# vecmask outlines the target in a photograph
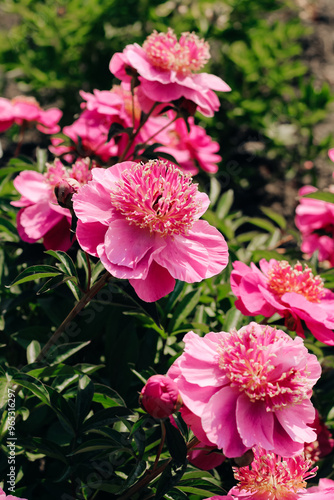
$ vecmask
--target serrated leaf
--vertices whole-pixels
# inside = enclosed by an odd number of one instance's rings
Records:
[[[63,273],[58,269],[52,266],[44,265],[34,265],[36,266],[31,266],[18,275],[11,284],[6,287],[8,288],[12,286],[39,279],[44,278],[56,276]]]

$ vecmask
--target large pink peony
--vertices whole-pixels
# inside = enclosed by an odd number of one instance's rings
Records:
[[[30,122],[37,122],[37,129],[46,134],[53,134],[59,132],[60,128],[58,123],[63,113],[57,108],[51,108],[47,110],[43,110],[35,98],[26,96],[18,96],[11,100],[11,101],[4,98],[0,98],[0,132],[7,130],[9,128],[15,123],[22,126],[24,124]]]
[[[191,283],[200,281],[218,274],[226,267],[228,260],[228,250],[226,242],[220,232],[205,221],[199,219],[209,206],[209,199],[207,195],[198,191],[190,176],[184,174],[175,166],[163,161],[156,160],[143,164],[123,162],[106,169],[93,169],[93,180],[73,196],[73,206],[78,219],[77,238],[82,248],[89,253],[100,258],[106,269],[115,277],[129,280],[139,297],[148,302],[157,300],[173,290],[177,279]]]
[[[334,293],[324,287],[322,279],[318,276],[314,276],[310,268],[306,264],[304,269],[299,263],[292,268],[287,261],[279,261],[272,259],[268,262],[263,258],[260,262],[260,270],[252,262],[250,266],[238,261],[233,263],[234,270],[231,274],[231,285],[233,293],[239,298],[234,305],[245,315],[250,315],[254,316],[260,314],[266,317],[271,317],[274,313],[278,313],[285,318],[285,324],[290,330],[294,330],[304,338],[304,332],[301,320],[305,322],[306,326],[318,340],[329,345],[334,345]]]
[[[167,374],[177,383],[184,405],[191,413],[190,418],[183,412],[183,417],[199,440],[203,441],[203,434],[228,457],[239,457],[255,445],[261,446],[266,450],[287,457],[300,453],[304,448],[304,443],[316,440],[316,433],[307,425],[314,421],[315,411],[311,402],[312,388],[320,376],[321,368],[316,356],[308,353],[300,337],[293,339],[283,331],[257,324],[253,322],[238,331],[211,333],[201,337],[190,331],[184,338],[185,351],[174,363]]]
[[[334,265],[334,204],[326,201],[303,197],[303,196],[317,191],[315,187],[309,186],[305,186],[299,190],[299,204],[296,209],[295,224],[301,233],[302,239],[301,250],[309,257],[318,249],[318,259],[320,262],[328,260],[333,267]],[[334,193],[334,187],[330,185],[329,190]]]
[[[71,169],[66,169],[60,160],[56,159],[54,164],[48,164],[46,173],[44,174],[35,171],[29,170],[21,172],[14,180],[14,185],[18,192],[22,195],[19,201],[10,202],[13,205],[21,208],[17,216],[17,227],[20,237],[25,241],[29,243],[34,243],[43,238],[43,243],[46,249],[61,250],[66,251],[72,245],[70,232],[71,220],[70,210],[66,208],[62,208],[57,202],[54,192],[54,188],[65,179],[68,180],[78,187],[86,183],[92,177],[89,168],[90,163],[88,159],[84,160],[79,160],[73,165]]]
[[[137,44],[127,45],[123,52],[114,54],[110,63],[110,71],[118,78],[129,86],[133,77],[138,77],[140,84],[138,88],[138,95],[142,108],[147,112],[154,103],[175,101],[183,98],[196,104],[198,111],[210,117],[219,109],[219,101],[213,90],[226,92],[232,89],[219,77],[206,73],[198,73],[210,58],[209,45],[193,33],[183,33],[178,41],[172,29],[168,28],[167,33],[159,33],[155,31],[147,38],[142,47]]]

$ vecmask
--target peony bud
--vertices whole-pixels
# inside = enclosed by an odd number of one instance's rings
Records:
[[[182,400],[175,382],[166,376],[160,375],[151,376],[142,390],[139,398],[139,402],[144,409],[152,416],[155,418],[162,419],[169,416],[180,408],[182,404]]]
[[[57,184],[54,189],[55,194],[59,205],[64,208],[72,209],[72,197],[74,193],[76,193],[81,186],[77,180],[70,178],[63,178],[62,181]]]

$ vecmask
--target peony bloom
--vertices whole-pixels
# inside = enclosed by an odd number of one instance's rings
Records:
[[[194,103],[202,114],[212,116],[219,108],[219,101],[213,90],[226,92],[231,90],[229,86],[217,76],[206,73],[198,73],[210,58],[209,47],[208,43],[201,39],[195,33],[183,33],[178,41],[172,29],[168,28],[167,33],[159,33],[155,31],[147,38],[142,47],[137,44],[127,45],[123,52],[114,54],[110,62],[110,71],[130,88],[132,77],[138,78],[140,84],[138,90],[138,98],[143,109],[146,113],[154,103],[175,101],[183,98]]]
[[[218,163],[222,160],[221,156],[217,154],[220,148],[218,143],[212,140],[211,138],[201,126],[195,124],[193,116],[188,118],[189,132],[186,124],[183,118],[179,118],[168,126],[176,114],[169,110],[168,116],[162,116],[148,120],[146,128],[143,132],[143,136],[148,133],[148,137],[154,136],[155,132],[166,126],[164,131],[157,134],[151,142],[164,144],[157,149],[173,156],[184,172],[195,175],[199,172],[199,168],[210,173],[216,173],[218,170]]]
[[[26,500],[28,499],[24,499],[11,495],[6,495],[6,494],[0,487],[0,500]]]
[[[306,264],[304,270],[300,262],[292,268],[287,261],[277,261],[273,258],[268,262],[264,258],[260,262],[260,271],[252,262],[250,267],[239,261],[233,263],[234,270],[231,274],[231,283],[232,291],[238,298],[234,305],[245,315],[256,315],[260,314],[266,317],[271,317],[274,313],[278,313],[285,318],[285,324],[291,330],[295,330],[299,335],[304,336],[301,320],[305,321],[306,326],[318,340],[329,345],[334,345],[334,317],[333,313],[334,303],[334,293],[324,287],[322,279],[318,276],[314,276],[310,268]]]
[[[238,481],[238,485],[230,490],[229,494],[231,494],[233,498],[247,500],[296,500],[304,497],[306,490],[307,480],[314,477],[317,471],[317,467],[310,470],[312,462],[306,459],[303,454],[290,458],[284,458],[268,452],[260,447],[253,448],[254,458],[250,468],[249,466],[237,468],[233,467],[235,479]]]
[[[315,187],[309,186],[305,186],[299,190],[299,204],[296,209],[295,224],[301,233],[302,239],[301,249],[309,258],[318,249],[318,259],[320,262],[328,260],[333,267],[334,265],[334,204],[329,202],[310,198],[303,198],[304,195],[318,191]],[[334,186],[329,186],[330,192],[334,192]]]
[[[128,279],[139,297],[149,303],[157,300],[173,290],[177,279],[191,283],[216,275],[226,267],[228,260],[228,247],[221,233],[205,221],[198,220],[208,207],[209,199],[207,195],[198,191],[190,176],[185,175],[175,166],[163,161],[156,160],[143,164],[123,162],[106,169],[94,169],[92,173],[94,180],[73,196],[73,207],[78,218],[77,238],[81,247],[90,254],[100,258],[106,269],[117,278]]]
[[[293,339],[283,331],[257,324],[253,322],[238,331],[211,333],[201,337],[190,331],[184,338],[185,351],[173,364],[167,374],[176,382],[185,407],[190,410],[197,420],[187,418],[187,414],[181,413],[184,419],[199,440],[203,441],[203,434],[228,457],[239,457],[255,445],[260,445],[266,450],[288,457],[300,453],[304,447],[304,443],[313,441],[316,437],[315,432],[307,425],[314,421],[315,411],[310,401],[313,386],[320,376],[321,368],[316,356],[309,354],[300,337]]]
[[[71,217],[70,210],[58,205],[54,190],[57,186],[65,180],[77,189],[91,178],[91,173],[89,169],[89,159],[79,160],[73,165],[71,169],[66,169],[57,158],[53,164],[47,164],[47,172],[43,174],[35,171],[29,170],[21,172],[14,180],[14,185],[17,190],[22,196],[18,201],[10,202],[13,206],[22,207],[17,216],[17,226],[18,232],[23,241],[30,243],[36,242],[42,238],[45,249],[62,250],[66,251],[72,244],[70,236]]]
[[[177,387],[174,381],[167,377],[162,375],[154,375],[148,379],[140,394],[139,401],[141,405],[149,414],[155,418],[161,419],[166,418],[179,409],[182,403],[182,400]]]
[[[46,134],[53,134],[59,132],[60,128],[58,123],[63,113],[57,108],[51,108],[44,111],[34,97],[18,96],[10,101],[4,98],[0,98],[0,132],[7,130],[9,128],[15,123],[21,126],[28,122],[37,122],[37,129]]]

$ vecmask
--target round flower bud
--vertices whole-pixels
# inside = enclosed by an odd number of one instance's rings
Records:
[[[182,400],[175,382],[166,376],[160,375],[154,375],[148,379],[140,394],[139,401],[141,405],[152,417],[160,419],[166,418],[179,409],[182,404]]]

